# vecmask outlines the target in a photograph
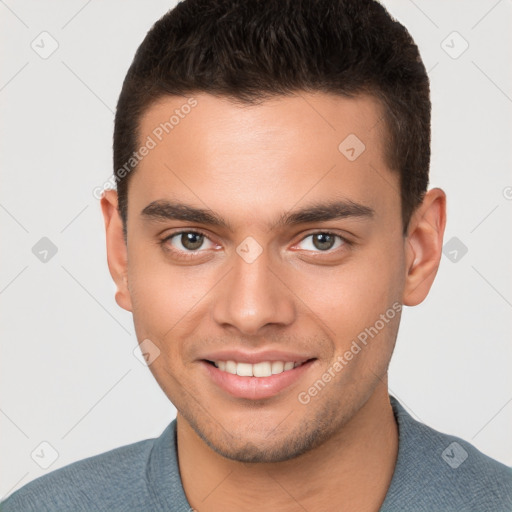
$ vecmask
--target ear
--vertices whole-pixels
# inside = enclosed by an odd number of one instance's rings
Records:
[[[414,306],[422,302],[426,297],[431,287],[438,270],[442,253],[443,238],[446,221],[446,195],[441,189],[435,188],[427,192],[420,206],[416,209],[411,218],[406,239],[406,271],[403,303],[408,306]]]
[[[127,268],[127,247],[124,238],[122,221],[118,209],[118,198],[116,190],[106,190],[101,199],[101,206],[104,219],[106,234],[107,256],[109,271],[117,287],[115,298],[118,305],[122,308],[128,311],[132,311],[132,305],[128,287]]]

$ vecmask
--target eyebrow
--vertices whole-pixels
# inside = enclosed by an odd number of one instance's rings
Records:
[[[270,225],[268,229],[273,230],[279,227],[349,218],[372,218],[375,212],[371,207],[348,200],[338,200],[340,201],[320,202],[314,203],[295,211],[283,213],[278,220]],[[171,220],[185,221],[225,228],[233,232],[231,224],[213,211],[208,209],[199,208],[179,202],[173,202],[166,200],[156,200],[147,205],[141,212],[141,216],[146,219],[158,221]]]

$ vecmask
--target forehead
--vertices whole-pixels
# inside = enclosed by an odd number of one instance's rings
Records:
[[[178,199],[198,206],[240,214],[241,210],[264,211],[290,209],[299,202],[341,199],[356,201],[378,210],[379,203],[399,201],[398,176],[387,168],[384,156],[384,125],[380,103],[370,95],[348,98],[321,93],[300,93],[289,96],[279,96],[255,105],[240,104],[224,98],[202,93],[185,97],[166,96],[150,107],[142,117],[139,130],[139,146],[152,146],[140,160],[130,186],[130,203],[140,212],[149,202],[163,198]]]
[[[208,152],[215,144],[215,153],[219,151],[219,143],[226,152],[231,147],[243,145],[244,153],[290,147],[308,143],[307,147],[313,146],[324,152],[327,147],[338,149],[338,144],[349,134],[355,135],[366,145],[368,150],[380,149],[382,130],[384,126],[381,102],[372,96],[361,95],[350,98],[331,94],[298,92],[287,96],[276,96],[256,104],[249,104],[204,93],[188,96],[165,96],[150,106],[143,115],[139,127],[139,140],[149,135],[158,143],[171,143],[171,138],[178,144],[183,140],[200,135],[203,152]]]

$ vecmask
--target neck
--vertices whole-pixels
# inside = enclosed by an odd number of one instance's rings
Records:
[[[178,414],[177,424],[178,456],[181,477],[186,496],[193,509],[202,512],[258,511],[262,509],[288,511],[305,510],[377,512],[385,498],[393,473],[398,451],[398,430],[389,399],[386,381],[379,384],[368,401],[338,433],[322,445],[294,459],[276,463],[255,463],[251,464],[230,460],[216,453],[199,437],[182,416]]]

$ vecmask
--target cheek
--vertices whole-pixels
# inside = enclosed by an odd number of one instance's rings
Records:
[[[148,338],[157,340],[167,351],[168,340],[174,337],[183,337],[190,333],[191,326],[200,324],[191,321],[197,314],[202,305],[202,299],[212,286],[211,282],[213,278],[206,265],[201,269],[197,267],[175,266],[166,261],[159,248],[153,249],[129,252],[129,267],[128,276],[130,296],[132,302],[134,323],[138,339]]]
[[[304,302],[324,323],[329,334],[337,340],[337,351],[342,350],[361,333],[373,326],[395,303],[395,309],[387,316],[393,316],[381,331],[394,340],[397,324],[395,317],[396,304],[400,303],[404,284],[403,267],[403,251],[400,251],[400,244],[382,244],[374,243],[375,248],[367,247],[338,267],[320,268],[305,270],[296,276],[297,281],[302,283],[301,287],[308,292]]]
[[[135,327],[139,338],[144,337],[161,339],[164,334],[176,322],[175,317],[179,314],[180,302],[177,298],[183,294],[178,280],[173,279],[173,273],[169,265],[165,265],[158,253],[160,248],[152,248],[151,250],[143,249],[133,249],[128,252],[128,274],[129,290],[133,308],[133,315]]]

